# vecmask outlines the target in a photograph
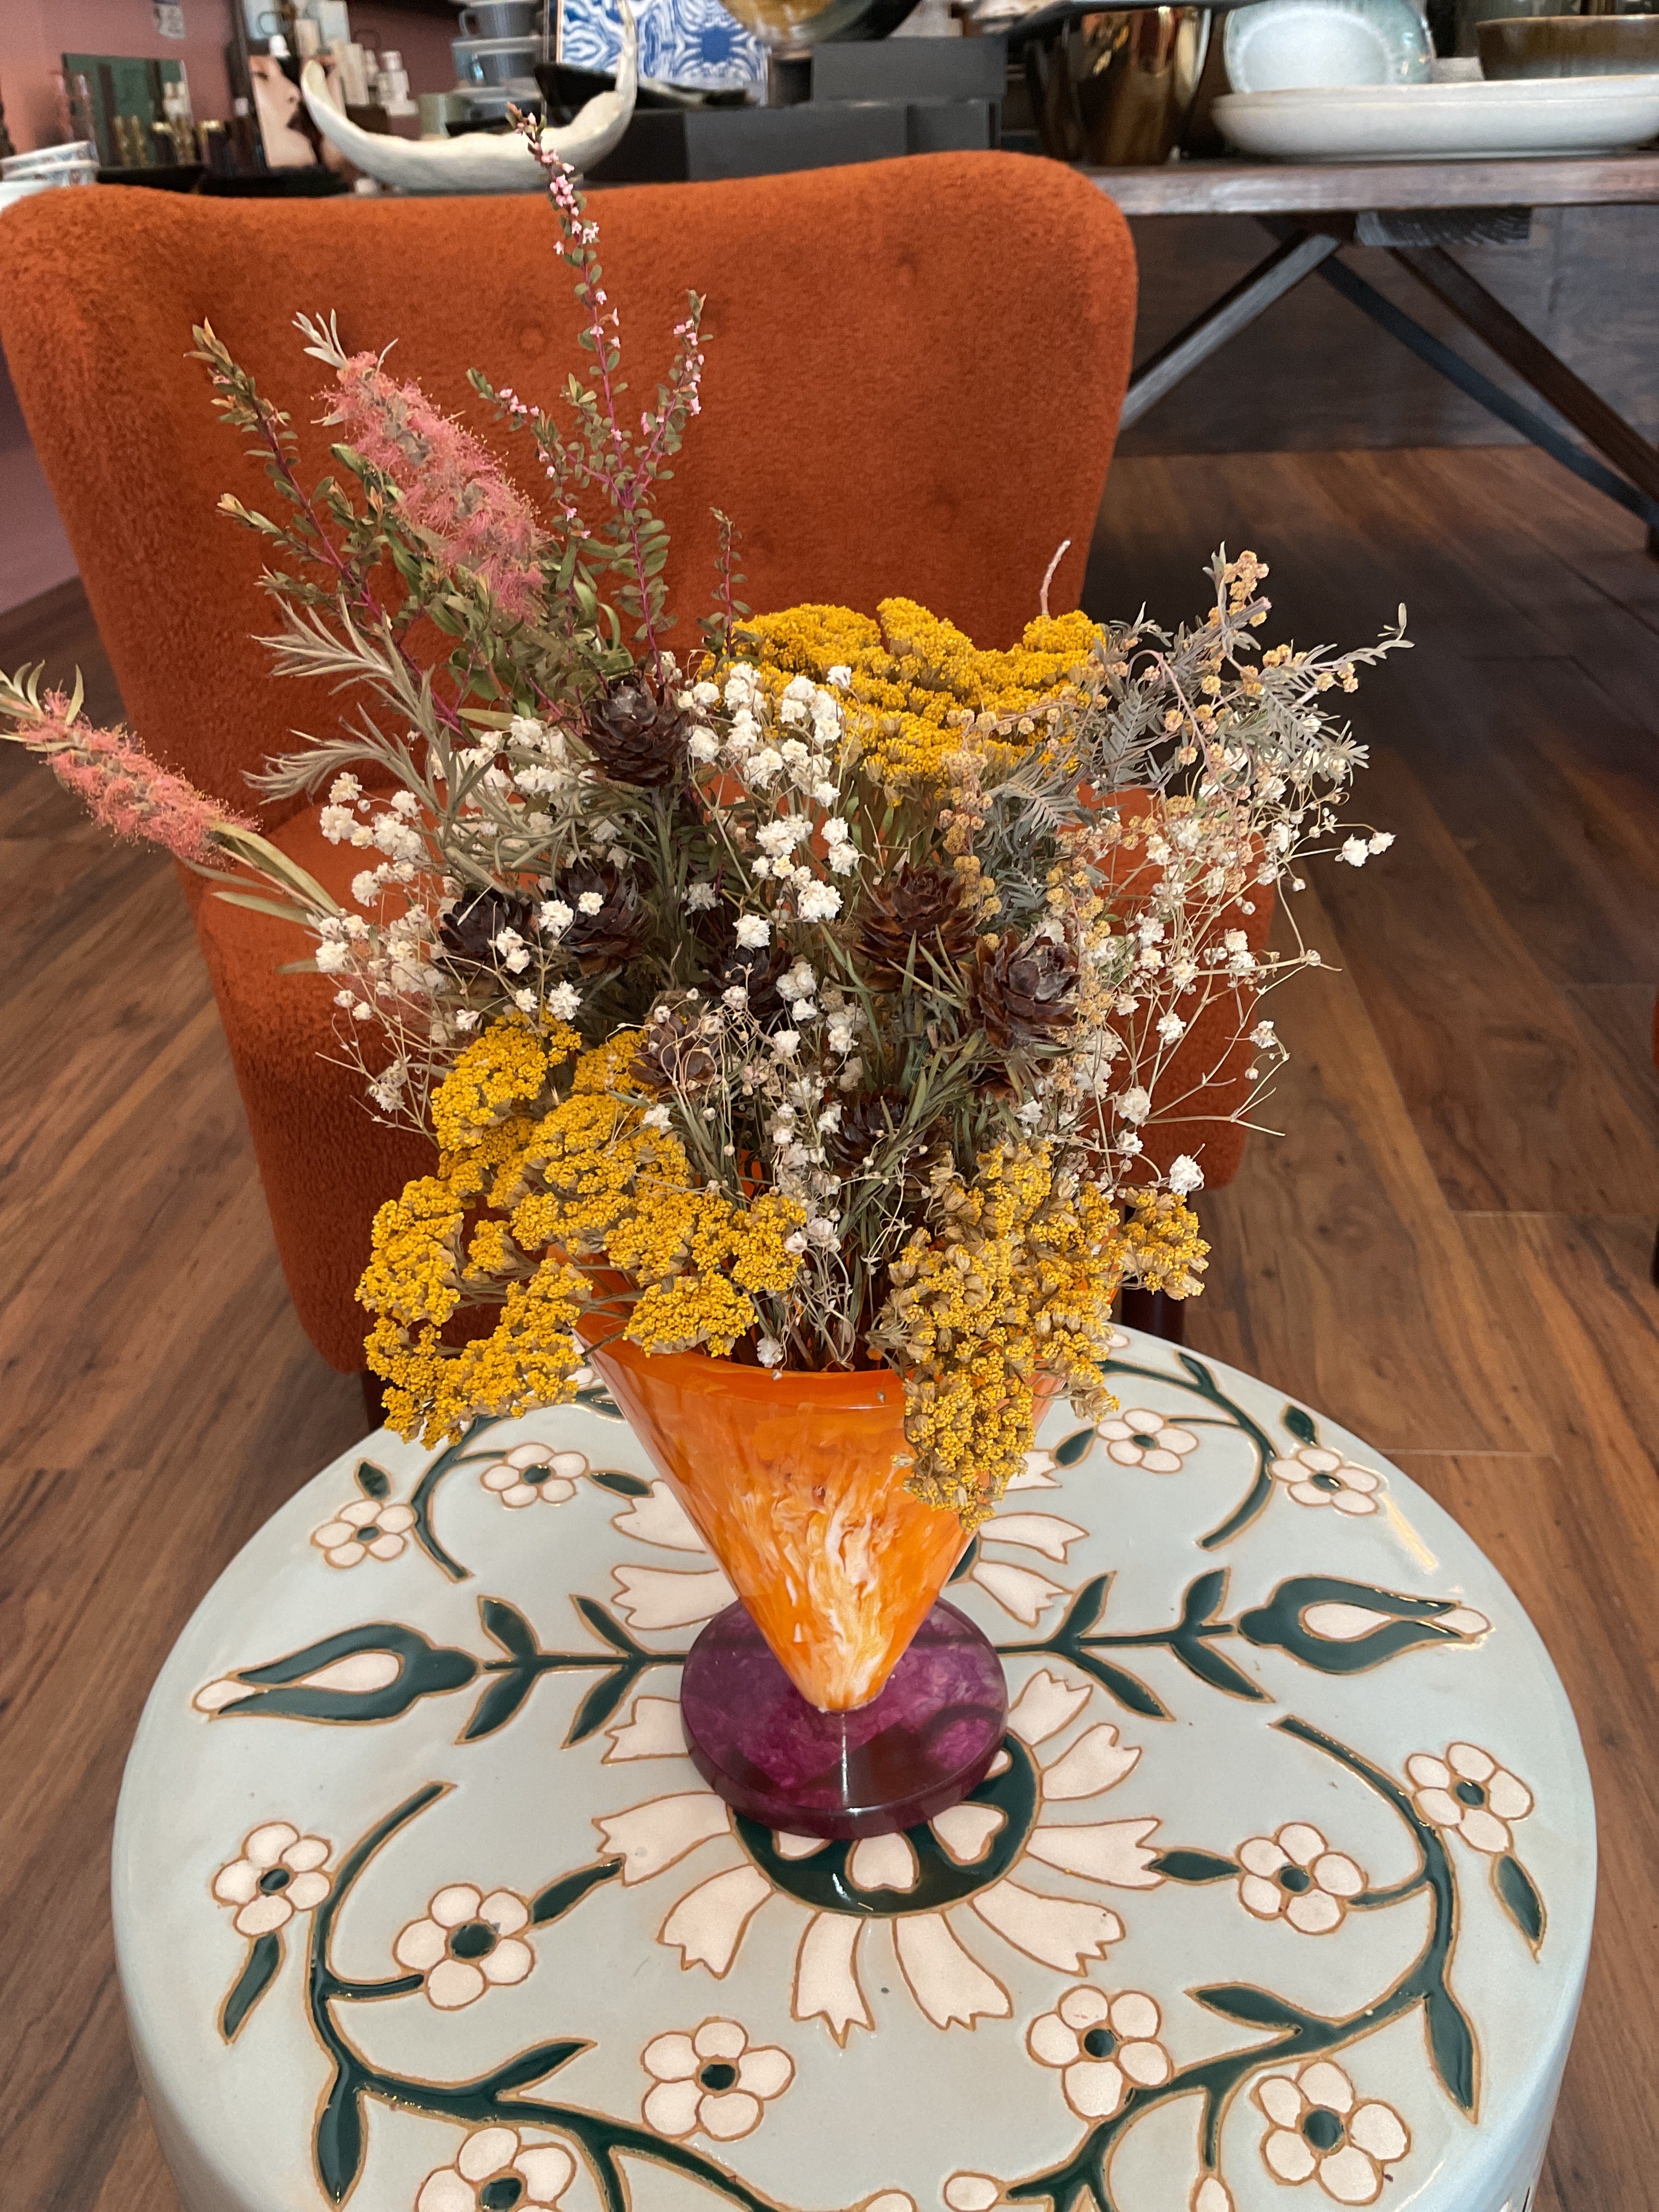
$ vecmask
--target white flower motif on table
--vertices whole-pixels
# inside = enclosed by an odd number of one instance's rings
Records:
[[[1511,1824],[1528,1815],[1535,1801],[1528,1787],[1483,1749],[1465,1742],[1449,1744],[1443,1759],[1426,1753],[1413,1754],[1406,1764],[1418,1811],[1436,1826],[1455,1832],[1475,1850],[1495,1856],[1512,1849]]]
[[[557,1505],[576,1495],[577,1484],[588,1468],[587,1457],[580,1452],[533,1443],[517,1446],[483,1469],[479,1477],[482,1486],[499,1497],[505,1506],[520,1509],[539,1502]]]
[[[699,2131],[720,2142],[747,2136],[760,2124],[766,2105],[783,2094],[794,2077],[794,2063],[780,2046],[751,2046],[746,2029],[734,2021],[716,2018],[705,2021],[693,2033],[671,2033],[656,2037],[643,2051],[641,2062],[654,2082],[643,2100],[642,2117],[659,2134],[680,2140]]]
[[[1128,1990],[1112,1996],[1086,1982],[1066,1991],[1055,2010],[1036,2017],[1027,2033],[1027,2046],[1032,2057],[1045,2066],[1060,2069],[1065,2100],[1079,2117],[1091,2121],[1111,2117],[1133,2087],[1156,2087],[1169,2079],[1174,2069],[1169,2052],[1158,2038],[1161,2017],[1158,2004],[1145,1992]]]
[[[1046,1512],[998,1512],[979,1529],[973,1564],[963,1579],[981,1589],[1001,1609],[1025,1626],[1034,1626],[1055,1599],[1070,1595],[1066,1588],[1031,1567],[987,1555],[986,1546],[1005,1547],[1040,1554],[1064,1565],[1069,1545],[1083,1539],[1088,1532],[1074,1522]]]
[[[236,1907],[234,1923],[238,1932],[252,1937],[278,1931],[298,1912],[313,1910],[329,1894],[331,1878],[321,1870],[331,1855],[331,1844],[318,1836],[303,1834],[289,1822],[275,1821],[260,1825],[245,1837],[240,1855],[221,1867],[214,1878],[211,1893],[221,1904]]]
[[[416,1516],[410,1506],[361,1498],[346,1504],[337,1515],[312,1531],[311,1541],[323,1551],[329,1565],[343,1569],[354,1566],[368,1557],[386,1561],[399,1556],[406,1547],[407,1532],[415,1525]]]
[[[1388,2178],[1383,2168],[1407,2154],[1410,2134],[1392,2106],[1379,2101],[1358,2102],[1348,2075],[1329,2060],[1317,2060],[1302,2068],[1295,2076],[1278,2073],[1261,2079],[1251,2094],[1271,2124],[1261,2142],[1261,2154],[1270,2172],[1284,2185],[1297,2185],[1316,2178],[1324,2192],[1340,2204],[1363,2206],[1376,2203]]]
[[[1003,2185],[992,2177],[972,2172],[960,2171],[951,2174],[943,2185],[942,2195],[951,2212],[989,2212],[1003,2199]]]
[[[575,2175],[575,2160],[562,2142],[525,2143],[519,2130],[496,2124],[470,2133],[452,2164],[428,2174],[416,2198],[416,2212],[550,2212]]]
[[[1236,1854],[1243,1871],[1238,1887],[1239,1899],[1252,1914],[1265,1920],[1282,1916],[1292,1928],[1308,1936],[1331,1933],[1341,1924],[1350,1902],[1365,1889],[1365,1876],[1355,1861],[1344,1853],[1330,1850],[1322,1832],[1307,1823],[1293,1822],[1280,1827],[1273,1838],[1251,1837]]]
[[[529,1925],[529,1908],[522,1897],[502,1888],[486,1894],[470,1883],[448,1884],[432,1897],[426,1916],[405,1924],[393,1942],[393,1955],[399,1965],[424,1977],[424,1995],[436,2008],[455,2010],[475,2002],[492,1985],[516,1984],[526,1978],[534,1964],[534,1952],[519,1933]]]
[[[921,2013],[938,2027],[1012,2015],[1012,2002],[1004,1984],[970,1952],[965,1941],[991,1934],[1037,1962],[1073,1978],[1125,1933],[1118,1913],[1088,1897],[1032,1888],[1014,1877],[1026,1859],[1088,1884],[1140,1889],[1160,1884],[1150,1838],[1158,1817],[1077,1823],[1055,1815],[1111,1790],[1138,1763],[1139,1748],[1121,1744],[1113,1723],[1087,1724],[1038,1771],[1041,1808],[1017,1858],[956,1905],[873,1917],[811,1908],[796,1949],[792,2008],[796,2020],[819,2019],[843,2045],[853,2027],[873,2028],[859,1954],[872,1942],[891,1942],[899,1973],[890,1987],[907,1990]],[[705,1846],[722,1845],[727,1864],[702,1870],[665,1914],[658,1940],[720,1979],[732,1970],[756,1914],[786,1893],[739,1844],[728,1808],[711,1791],[696,1789],[653,1796],[598,1820],[604,1856],[621,1857],[624,1885],[653,1879]],[[1093,1692],[1039,1668],[1027,1679],[1010,1711],[1009,1727],[1034,1753],[1085,1718]],[[611,1734],[610,1760],[685,1757],[675,1701],[641,1696]],[[921,1878],[913,1846],[902,1834],[861,1840],[847,1855],[846,1880],[854,1891],[905,1895]],[[956,1867],[971,1869],[995,1850],[1006,1816],[996,1804],[963,1802],[929,1823],[944,1854]],[[773,1863],[806,1859],[830,1847],[811,1837],[775,1835]]]
[[[1200,1439],[1194,1431],[1171,1422],[1164,1414],[1143,1407],[1127,1407],[1097,1423],[1097,1433],[1105,1443],[1108,1456],[1119,1465],[1138,1467],[1152,1473],[1170,1474],[1181,1471],[1183,1461],[1199,1448]]]
[[[1340,1512],[1351,1516],[1368,1516],[1377,1510],[1381,1478],[1375,1471],[1347,1461],[1341,1453],[1322,1447],[1302,1446],[1292,1455],[1271,1461],[1269,1471],[1298,1504],[1314,1507],[1333,1505]]]

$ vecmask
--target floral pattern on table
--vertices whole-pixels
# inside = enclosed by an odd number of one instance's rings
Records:
[[[1293,1405],[1271,1426],[1205,1361],[1126,1341],[1114,1362],[1134,1395],[1097,1427],[1054,1412],[1002,1509],[965,1549],[952,1595],[980,1600],[1010,1676],[1009,1729],[990,1772],[963,1803],[904,1834],[841,1844],[759,1829],[700,1784],[684,1753],[677,1672],[692,1638],[732,1595],[675,1498],[618,1425],[615,1467],[596,1455],[596,1422],[620,1419],[590,1377],[580,1412],[475,1427],[435,1456],[378,1438],[354,1468],[362,1511],[314,1523],[305,1548],[329,1572],[319,1530],[383,1528],[400,1502],[407,1541],[372,1577],[400,1576],[398,1607],[490,1572],[478,1519],[548,1549],[545,1603],[477,1595],[475,1636],[423,1618],[357,1618],[275,1656],[258,1652],[194,1689],[198,1723],[377,1730],[447,1713],[452,1759],[339,1844],[274,1804],[254,1827],[226,1833],[211,1896],[240,1951],[213,1999],[225,2043],[240,2042],[293,1951],[316,2050],[315,2201],[343,2203],[366,2172],[381,2110],[454,2130],[415,2194],[416,2212],[540,2211],[565,2196],[625,2212],[627,2160],[643,2156],[744,2212],[786,2207],[732,2160],[791,2124],[820,2059],[870,2041],[998,2034],[1054,2154],[1010,2172],[963,2162],[930,2182],[902,2173],[862,2200],[864,2212],[916,2212],[936,2194],[952,2212],[1048,2203],[1060,2212],[1122,2212],[1114,2164],[1152,2114],[1178,2101],[1191,2113],[1192,2164],[1179,2187],[1190,2212],[1240,2212],[1246,2155],[1271,2186],[1369,2204],[1411,2166],[1431,2094],[1472,2124],[1481,2112],[1483,2055],[1456,1971],[1471,1881],[1495,1899],[1527,1972],[1546,1942],[1545,1900],[1522,1852],[1534,1800],[1523,1751],[1492,1735],[1489,1705],[1471,1711],[1470,1740],[1428,1737],[1388,1761],[1306,1716],[1301,1691],[1493,1644],[1492,1618],[1397,1545],[1390,1579],[1371,1579],[1393,1520],[1389,1482]],[[475,1747],[502,1740],[550,1753],[557,1733],[592,1823],[591,1856],[510,1871],[459,1855],[402,1904],[381,1971],[343,1966],[342,1924],[388,1879],[382,1856],[455,1789]],[[596,2047],[561,1950],[601,1898],[641,1896],[640,1940],[677,1969],[685,2001],[639,2023],[629,2100],[563,2094],[557,2077]],[[1228,1820],[1224,1778],[1200,1833],[1146,1781],[1146,1747],[1212,1701],[1246,1715],[1286,1754],[1273,1819]],[[398,2003],[481,2018],[528,1982],[550,2032],[450,2081],[371,2057],[354,2023]],[[1187,1484],[1215,1492],[1228,1467],[1238,1475],[1223,1516],[1192,1534],[1186,1574],[1088,1569],[1114,1485],[1143,1483],[1177,1522]],[[1255,1978],[1138,1979],[1118,1955],[1152,1929],[1175,1942],[1182,1898],[1228,1899],[1237,1925],[1288,1947]],[[1324,1566],[1261,1549],[1250,1569],[1204,1559],[1283,1516],[1327,1539]],[[1427,2075],[1412,2097],[1374,2087],[1368,2052],[1395,2024],[1417,2022]],[[558,1591],[562,1533],[580,1525],[610,1571]],[[1400,1924],[1399,1958],[1379,1975],[1350,1931],[1383,1915]],[[1303,1954],[1334,1960],[1320,2006],[1297,2000]],[[449,1530],[445,1486],[465,1469],[479,1502]],[[561,1731],[535,1719],[538,1698],[560,1696]]]

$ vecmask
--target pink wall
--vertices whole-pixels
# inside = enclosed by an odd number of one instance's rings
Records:
[[[149,0],[0,0],[0,90],[12,139],[21,151],[61,142],[63,137],[53,79],[64,51],[184,62],[198,118],[228,113],[229,94],[222,52],[231,20],[228,0],[183,0],[186,36],[183,41],[163,39],[155,32]]]
[[[64,51],[180,61],[185,64],[196,118],[226,116],[230,97],[222,52],[232,25],[231,0],[183,0],[186,36],[183,42],[163,39],[155,32],[149,0],[0,0],[0,90],[11,136],[20,152],[58,142],[63,138],[53,81]],[[453,20],[401,12],[395,7],[358,0],[351,16],[354,35],[365,45],[400,49],[415,92],[446,90],[454,82],[448,41],[456,33]]]

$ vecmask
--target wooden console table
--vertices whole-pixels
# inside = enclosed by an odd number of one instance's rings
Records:
[[[1448,249],[1455,245],[1524,243],[1536,207],[1659,204],[1659,153],[1589,159],[1523,159],[1349,164],[1274,164],[1214,159],[1148,167],[1084,171],[1127,216],[1252,215],[1278,240],[1275,251],[1135,372],[1121,417],[1127,428],[1199,365],[1308,276],[1316,274],[1462,392],[1648,526],[1650,549],[1659,552],[1659,452],[1499,301]],[[1336,255],[1349,243],[1386,251],[1595,449],[1588,453],[1556,422],[1516,398],[1384,296]]]

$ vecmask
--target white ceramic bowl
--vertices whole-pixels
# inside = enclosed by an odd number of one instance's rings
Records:
[[[1637,145],[1659,134],[1659,76],[1580,79],[1439,83],[1334,89],[1302,89],[1224,95],[1214,103],[1216,123],[1231,146],[1260,158],[1313,161],[1440,159],[1583,154]]]
[[[1430,78],[1432,52],[1427,25],[1410,0],[1258,0],[1258,3],[1236,9],[1225,17],[1224,53],[1229,85],[1235,93],[1255,93],[1314,87],[1347,87],[1425,82]]]

